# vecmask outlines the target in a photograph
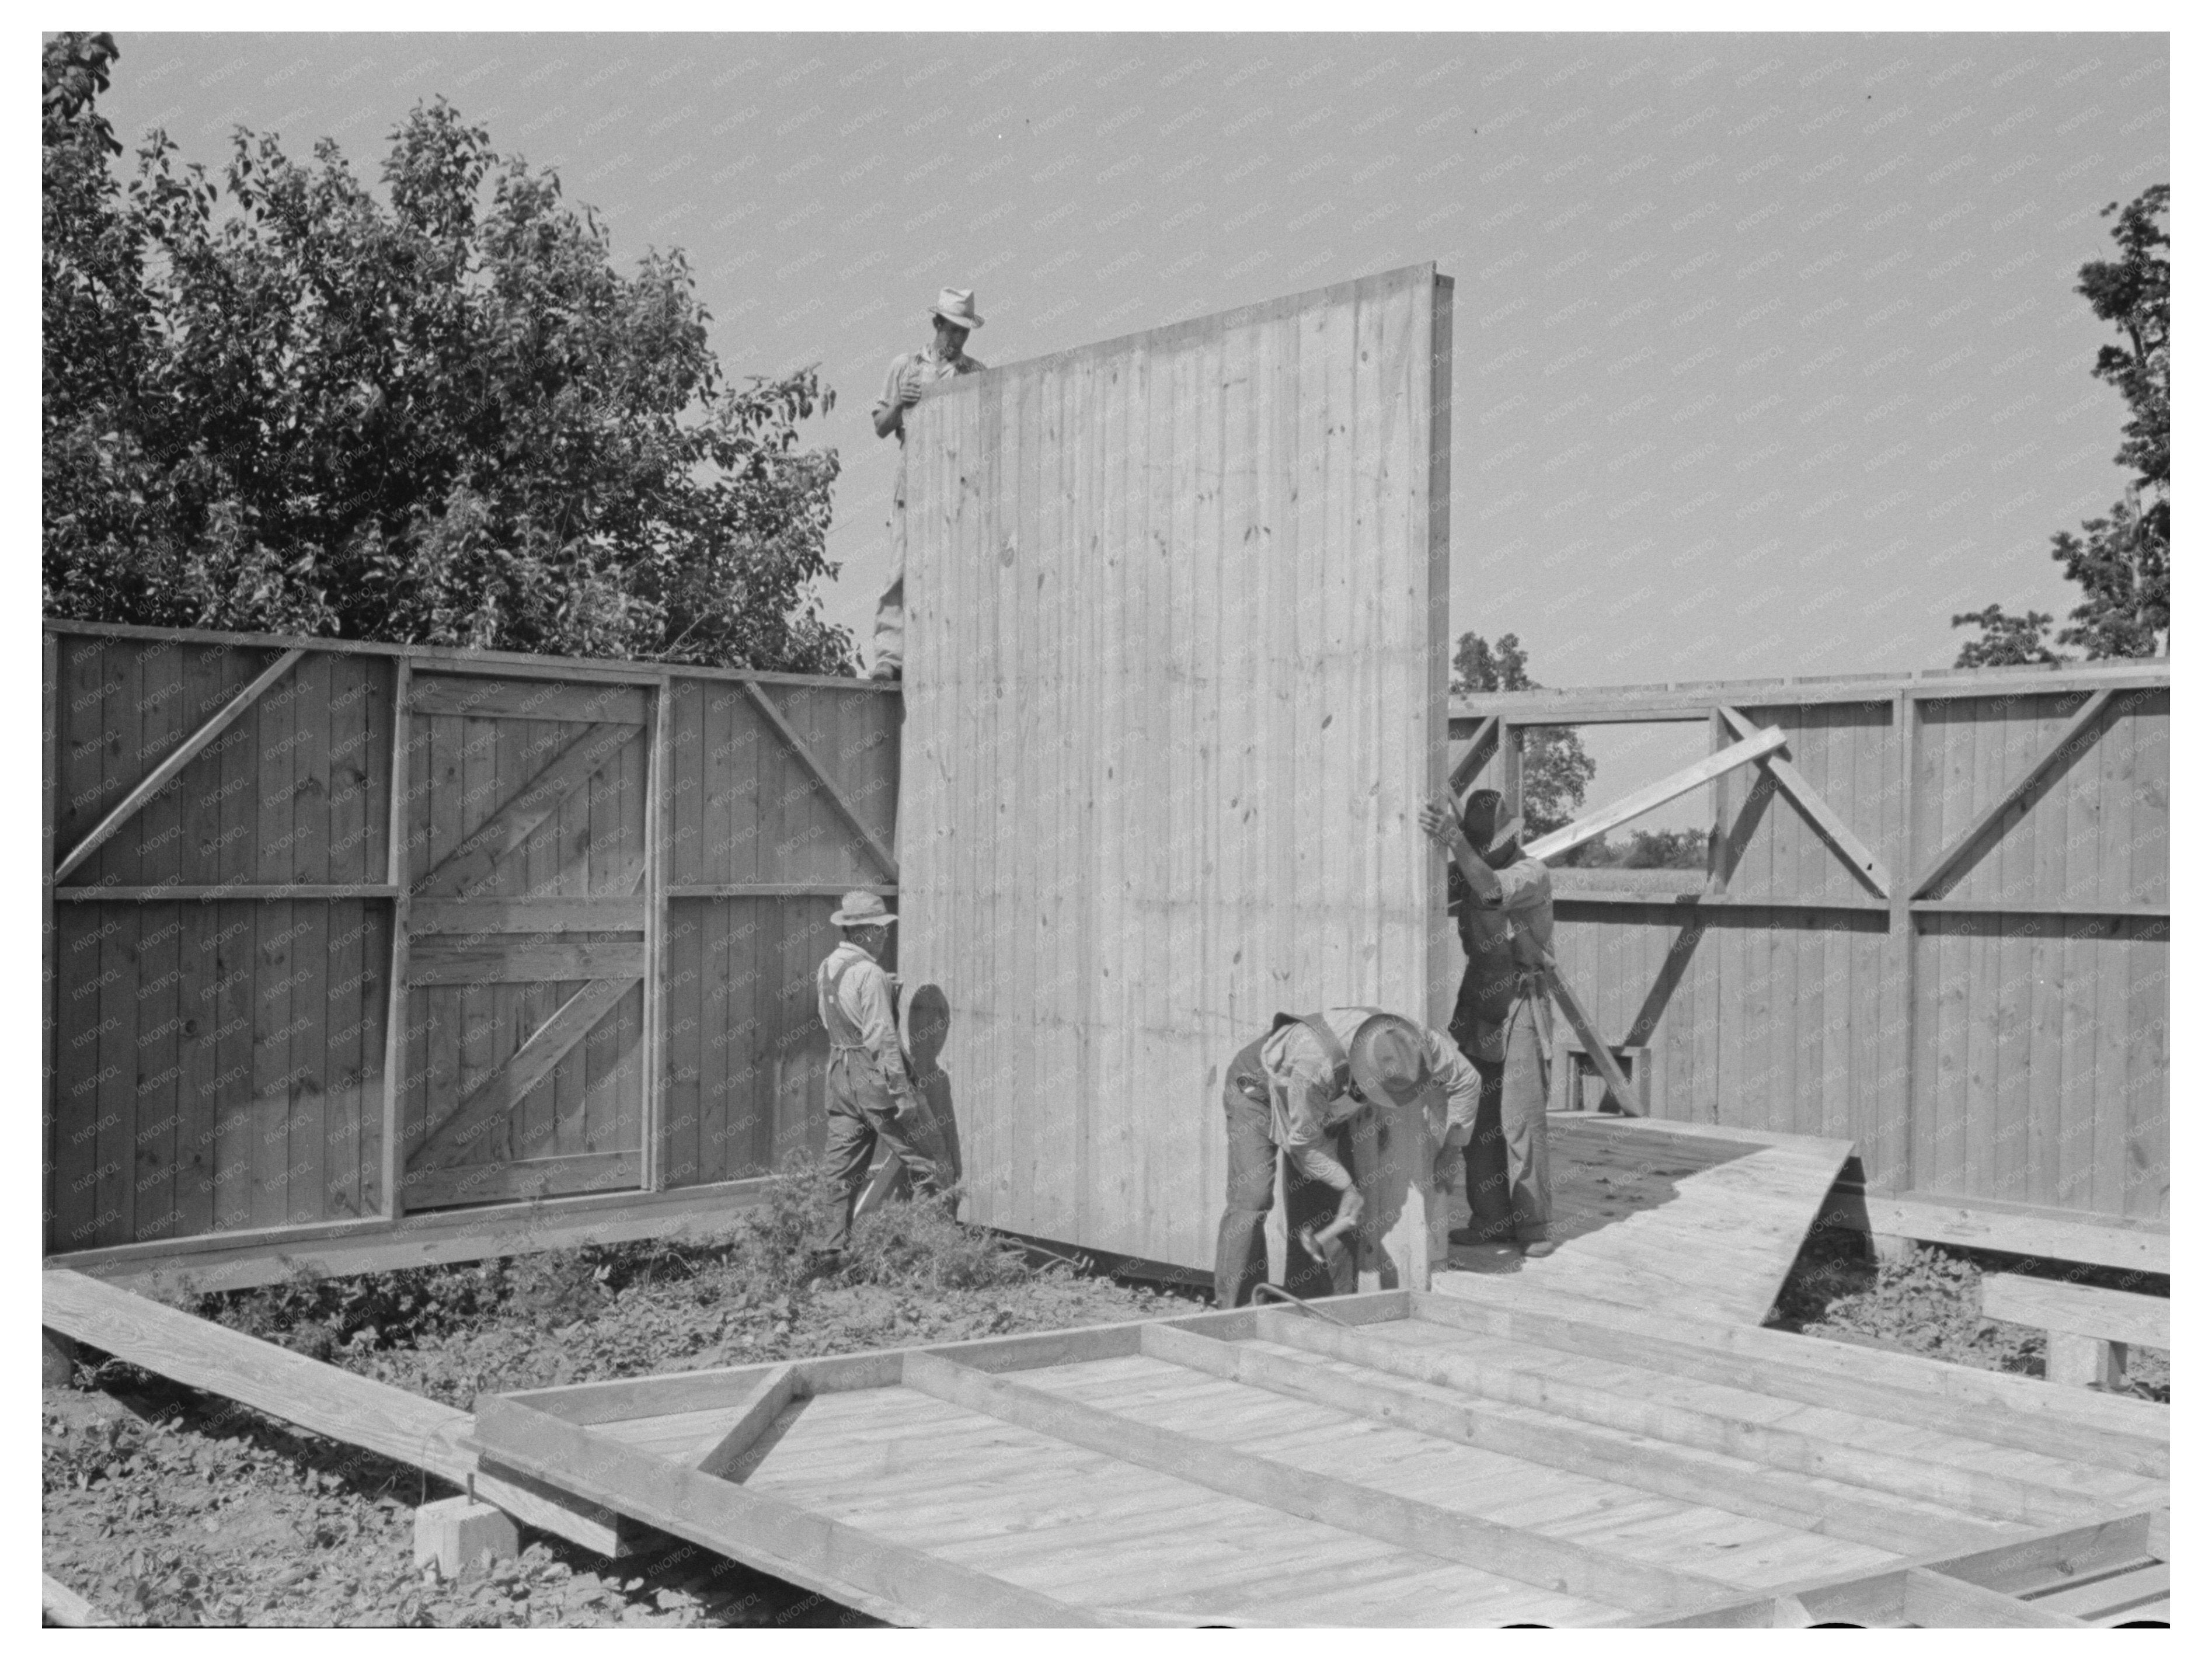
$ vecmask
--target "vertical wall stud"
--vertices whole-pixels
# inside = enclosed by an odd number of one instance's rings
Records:
[[[387,986],[381,1158],[383,1216],[396,1221],[404,1213],[402,1091],[406,1055],[408,936],[410,903],[408,838],[408,806],[411,794],[411,660],[403,655],[394,660],[393,729],[388,784],[389,823],[386,881],[394,888],[390,968]]]

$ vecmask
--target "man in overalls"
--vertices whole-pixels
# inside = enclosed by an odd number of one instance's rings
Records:
[[[1544,1257],[1557,1248],[1548,1237],[1552,1213],[1546,1116],[1552,1046],[1550,1006],[1541,975],[1552,961],[1553,905],[1548,869],[1521,852],[1518,818],[1499,825],[1500,794],[1492,789],[1472,792],[1460,816],[1437,802],[1423,806],[1421,826],[1454,862],[1453,908],[1467,961],[1451,1025],[1451,1036],[1482,1076],[1481,1104],[1464,1158],[1471,1222],[1449,1236],[1454,1244],[1515,1244],[1525,1256]]]
[[[1285,1287],[1297,1295],[1317,1296],[1355,1290],[1356,1268],[1348,1251],[1328,1255],[1325,1243],[1355,1228],[1364,1206],[1351,1169],[1350,1134],[1359,1115],[1383,1104],[1421,1104],[1431,1136],[1438,1143],[1434,1165],[1438,1188],[1448,1188],[1450,1165],[1474,1128],[1480,1078],[1445,1036],[1399,1016],[1365,1007],[1336,1007],[1300,1018],[1279,1014],[1270,1032],[1248,1044],[1230,1063],[1223,1095],[1228,1135],[1227,1200],[1218,1237],[1214,1285],[1218,1307],[1243,1304],[1266,1273],[1265,1220],[1273,1204],[1277,1153],[1285,1155],[1285,1201],[1291,1240]],[[1325,1261],[1316,1263],[1299,1239],[1308,1226],[1316,1227]]]
[[[828,1120],[825,1159],[842,1189],[842,1214],[828,1250],[842,1250],[849,1236],[855,1202],[866,1185],[878,1139],[887,1141],[918,1194],[935,1194],[942,1186],[935,1162],[918,1145],[915,1133],[926,1121],[901,1048],[890,977],[879,963],[896,919],[877,894],[848,892],[831,920],[842,932],[843,940],[821,964],[817,972],[817,1007],[832,1048],[827,1075]]]

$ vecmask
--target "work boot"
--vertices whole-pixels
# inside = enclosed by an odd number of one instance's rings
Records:
[[[1548,1256],[1558,1250],[1557,1243],[1546,1237],[1521,1242],[1521,1253],[1525,1258],[1538,1259]]]
[[[1450,1244],[1464,1246],[1487,1244],[1510,1243],[1510,1238],[1482,1231],[1472,1226],[1450,1228],[1448,1235]]]

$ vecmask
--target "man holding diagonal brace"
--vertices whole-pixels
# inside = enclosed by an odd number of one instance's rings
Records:
[[[1451,1036],[1482,1077],[1480,1102],[1465,1160],[1470,1223],[1449,1236],[1458,1244],[1518,1243],[1522,1255],[1536,1258],[1553,1253],[1546,1112],[1551,1051],[1551,1020],[1541,972],[1548,965],[1553,923],[1551,883],[1545,864],[1522,854],[1517,818],[1499,824],[1500,794],[1488,789],[1472,792],[1461,815],[1434,801],[1421,808],[1421,828],[1454,861],[1454,912],[1468,959],[1451,1025]]]

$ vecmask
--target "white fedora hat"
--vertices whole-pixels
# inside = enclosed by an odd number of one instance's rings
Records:
[[[984,320],[974,309],[974,290],[947,287],[941,289],[937,302],[931,309],[930,314],[942,318],[957,326],[971,330],[981,327]]]
[[[834,926],[887,926],[898,921],[896,915],[890,912],[880,896],[862,891],[852,891],[843,895],[840,909],[830,919]]]

